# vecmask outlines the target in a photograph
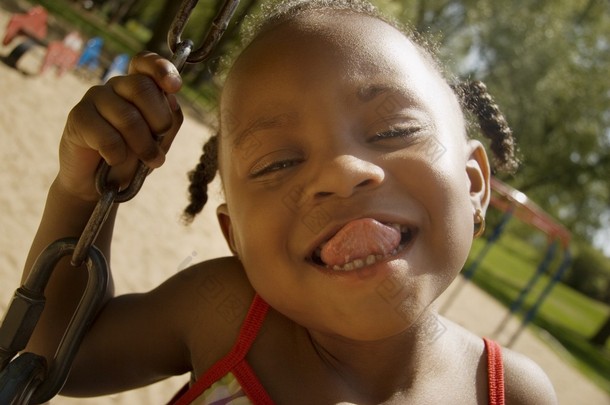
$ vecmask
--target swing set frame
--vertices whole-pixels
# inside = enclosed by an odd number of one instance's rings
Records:
[[[470,265],[463,270],[461,283],[452,293],[444,303],[439,312],[444,313],[451,306],[466,283],[470,282],[490,250],[501,237],[511,219],[516,218],[546,235],[547,239],[546,251],[536,270],[511,304],[505,316],[492,334],[492,338],[498,336],[506,327],[510,319],[523,308],[526,298],[532,293],[533,287],[541,281],[544,274],[549,274],[548,280],[530,307],[524,313],[519,327],[504,344],[507,348],[512,346],[529,323],[533,320],[541,306],[554,287],[562,278],[572,261],[572,257],[570,249],[571,233],[523,193],[492,176],[491,181],[492,192],[490,200],[490,206],[497,209],[503,213],[499,222],[488,236],[485,245],[474,258]],[[559,248],[563,257],[555,270],[551,270],[552,264]]]

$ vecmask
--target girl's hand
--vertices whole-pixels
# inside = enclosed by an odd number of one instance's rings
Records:
[[[130,62],[129,75],[110,79],[105,85],[93,86],[70,112],[60,144],[60,171],[58,177],[59,185],[68,193],[82,200],[94,201],[100,198],[95,188],[95,172],[102,158],[111,166],[110,179],[119,183],[123,189],[129,184],[139,159],[152,169],[162,166],[166,154],[183,120],[182,114],[174,94],[180,90],[182,83],[179,73],[171,62],[153,53],[140,53]]]

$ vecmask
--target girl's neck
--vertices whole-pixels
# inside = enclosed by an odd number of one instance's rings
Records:
[[[383,401],[400,392],[408,391],[411,386],[419,385],[419,380],[437,367],[435,359],[441,358],[444,344],[442,337],[445,327],[441,318],[431,310],[426,310],[411,327],[397,335],[376,341],[357,341],[335,336],[309,331],[312,346],[327,369],[345,384],[347,388],[372,401]]]

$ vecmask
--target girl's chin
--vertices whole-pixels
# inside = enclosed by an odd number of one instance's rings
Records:
[[[407,323],[399,323],[391,325],[386,324],[382,325],[378,323],[372,323],[369,327],[345,328],[341,330],[330,330],[323,334],[330,335],[345,341],[358,342],[366,343],[367,342],[374,343],[398,337],[403,334],[408,330],[410,325]]]
[[[414,325],[418,324],[418,320],[422,314],[420,313],[405,313],[399,309],[391,308],[383,309],[384,316],[369,314],[360,316],[353,314],[347,317],[352,317],[353,322],[336,323],[329,325],[325,332],[329,335],[340,336],[346,340],[365,342],[371,342],[380,341],[393,338],[407,333]]]

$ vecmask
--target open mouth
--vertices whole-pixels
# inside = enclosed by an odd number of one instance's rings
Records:
[[[328,240],[324,242],[313,251],[308,260],[315,265],[333,271],[350,271],[373,265],[376,263],[383,261],[395,256],[404,250],[414,238],[417,230],[406,225],[388,223],[384,223],[385,226],[391,227],[400,232],[400,241],[396,247],[389,251],[382,254],[379,253],[369,254],[362,257],[350,258],[346,263],[339,265],[335,264],[331,265],[325,262],[322,258],[322,251]]]

